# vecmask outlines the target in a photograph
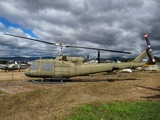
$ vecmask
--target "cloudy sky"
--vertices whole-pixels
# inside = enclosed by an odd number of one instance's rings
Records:
[[[117,50],[126,51],[132,52],[132,55],[123,54],[121,53],[101,52],[102,57],[120,56],[127,57],[134,57],[144,50],[147,46],[145,39],[143,38],[143,34],[146,33],[150,36],[149,37],[153,51],[154,56],[160,56],[160,1],[158,0],[53,0],[1,0],[0,3],[0,57],[7,56],[55,56],[59,54],[59,47],[57,47],[45,44],[18,38],[7,36],[2,33],[6,32],[9,33],[42,40],[50,42],[62,42],[66,45],[72,45],[101,48]],[[68,48],[64,48],[62,53],[69,55],[83,56],[86,57],[88,53],[93,58],[97,56],[97,51],[93,50],[79,49]]]

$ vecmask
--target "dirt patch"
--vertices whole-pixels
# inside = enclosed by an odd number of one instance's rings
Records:
[[[32,89],[25,88],[21,86],[8,86],[10,87],[1,88],[1,91],[2,89],[5,93],[6,92],[10,94],[14,94],[24,92],[28,92],[32,90]]]
[[[66,117],[71,114],[74,107],[87,103],[97,103],[113,101],[126,101],[124,102],[137,101],[160,100],[160,72],[140,71],[142,72],[124,73],[119,72],[114,75],[108,75],[105,73],[97,74],[86,76],[80,76],[72,78],[65,84],[43,84],[28,82],[28,80],[34,80],[24,76],[22,72],[14,72],[14,78],[10,80],[6,79],[11,77],[11,73],[4,73],[0,72],[0,75],[7,76],[6,78],[4,77],[1,79],[0,77],[0,89],[10,94],[8,95],[0,96],[0,103],[1,101],[0,110],[0,116],[5,119],[53,119],[62,118]],[[33,79],[36,80],[40,79]]]

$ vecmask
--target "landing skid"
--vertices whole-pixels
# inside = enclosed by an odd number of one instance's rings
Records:
[[[48,84],[65,84],[67,83],[63,81],[68,81],[68,78],[64,78],[60,76],[61,77],[52,77],[49,79],[44,78],[43,80],[30,80],[35,83]]]
[[[42,83],[42,80],[31,80],[32,82],[42,84],[66,84],[66,82],[64,82],[58,81],[60,82],[57,81],[45,80],[44,79]]]

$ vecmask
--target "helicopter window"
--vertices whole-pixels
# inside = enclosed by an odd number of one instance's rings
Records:
[[[53,64],[51,63],[43,63],[42,66],[42,70],[48,71],[52,71],[53,67]]]
[[[33,62],[33,64],[31,66],[30,70],[38,70],[38,63],[40,62],[35,62],[37,61]]]

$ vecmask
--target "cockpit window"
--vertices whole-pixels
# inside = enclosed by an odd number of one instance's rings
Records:
[[[38,66],[39,62],[38,61],[34,61],[36,62],[33,62],[30,68],[30,70],[38,70]]]
[[[52,71],[53,69],[53,63],[46,63],[48,62],[42,64],[42,70],[47,71]]]

